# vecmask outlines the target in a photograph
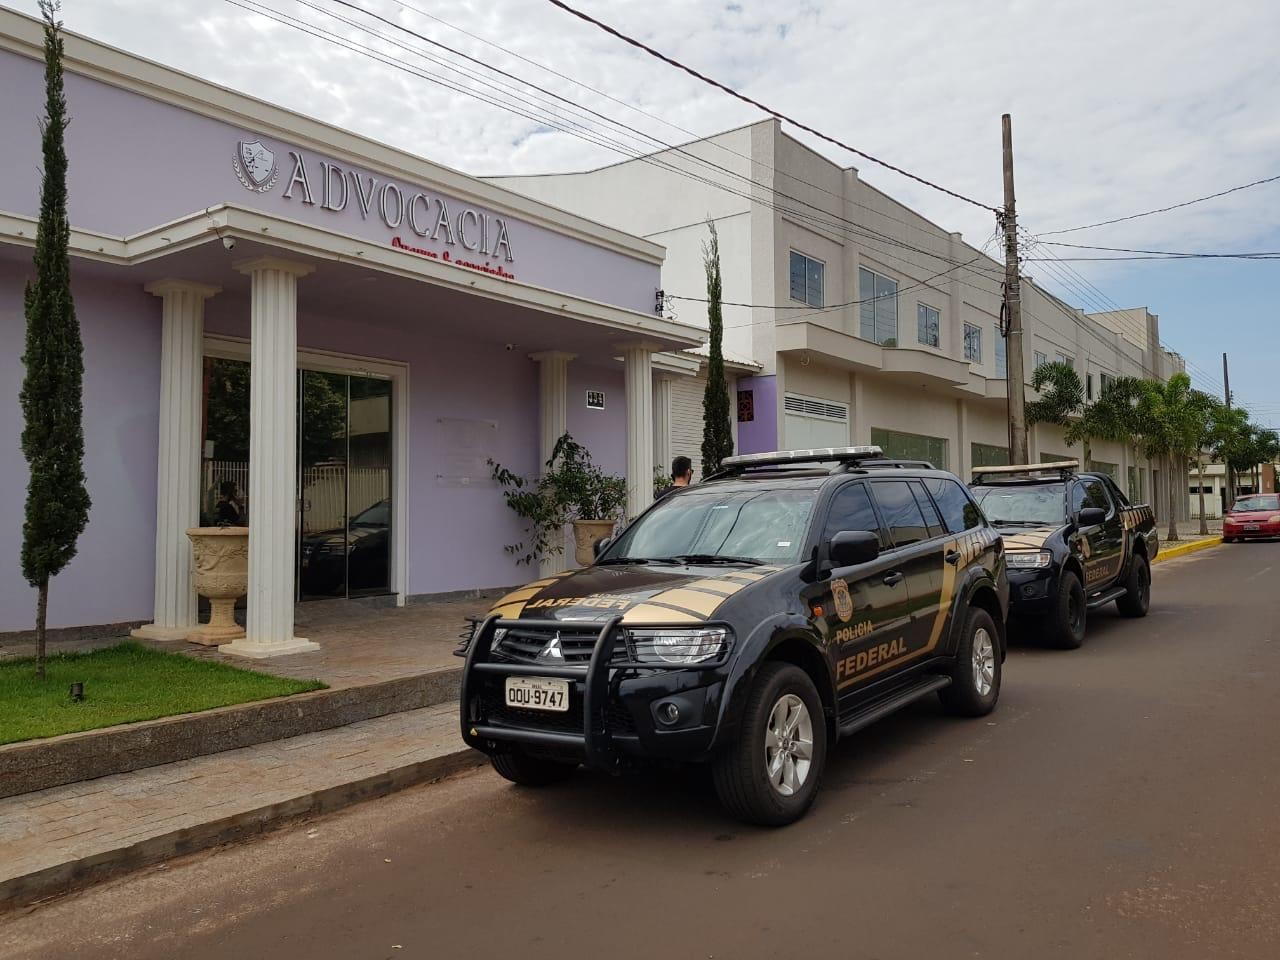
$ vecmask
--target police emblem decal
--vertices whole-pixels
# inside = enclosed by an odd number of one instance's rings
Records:
[[[831,585],[834,606],[837,614],[841,620],[847,622],[852,618],[854,611],[852,598],[846,581],[841,579],[833,579]]]
[[[233,166],[237,177],[245,188],[256,193],[267,193],[278,180],[279,172],[275,154],[257,139],[250,141],[239,141],[233,161]]]

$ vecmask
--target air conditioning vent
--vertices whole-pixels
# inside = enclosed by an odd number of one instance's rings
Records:
[[[787,395],[784,399],[785,412],[795,414],[844,423],[848,421],[848,409],[846,405],[792,395]]]

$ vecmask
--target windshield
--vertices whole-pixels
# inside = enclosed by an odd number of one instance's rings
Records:
[[[1232,512],[1272,511],[1280,509],[1280,495],[1258,495],[1242,498],[1236,501],[1232,508]]]
[[[713,488],[667,497],[625,530],[600,558],[602,562],[620,562],[624,559],[656,561],[695,556],[744,558],[749,562],[791,563],[798,562],[816,497],[815,490],[769,490],[732,492]]]
[[[994,524],[1059,526],[1063,524],[1065,515],[1065,487],[1060,483],[1023,486],[981,486],[973,488],[973,492],[987,518]]]

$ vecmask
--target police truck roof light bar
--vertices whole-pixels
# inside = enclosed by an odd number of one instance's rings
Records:
[[[1072,460],[1047,463],[983,467],[973,469],[973,482],[979,482],[984,476],[1000,476],[1023,475],[1030,477],[1036,474],[1047,473],[1056,473],[1061,474],[1072,473],[1078,470],[1080,466],[1079,461]]]
[[[724,471],[747,469],[755,467],[832,462],[849,462],[882,458],[884,452],[878,445],[802,449],[786,451],[776,451],[732,456],[724,459],[721,464]]]

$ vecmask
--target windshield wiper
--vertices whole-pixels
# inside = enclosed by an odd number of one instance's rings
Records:
[[[686,554],[662,558],[664,561],[687,564],[735,563],[755,566],[763,565],[764,561],[755,558],[716,554]]]
[[[646,564],[653,561],[646,558],[622,557],[612,557],[596,561],[596,565],[638,564],[636,565]]]
[[[1013,520],[995,519],[990,522],[996,526],[1026,526],[1033,527],[1052,526],[1052,522],[1044,521],[1022,520]]]

